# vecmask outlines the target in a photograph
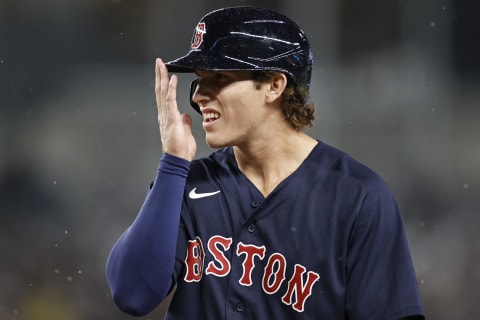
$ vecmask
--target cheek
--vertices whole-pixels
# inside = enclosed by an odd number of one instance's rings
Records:
[[[233,108],[237,111],[238,110],[242,111],[247,112],[258,110],[262,103],[262,91],[256,89],[252,83],[247,83],[229,90],[228,94],[223,97],[228,100],[229,108]]]
[[[250,125],[252,121],[256,116],[255,108],[250,104],[246,103],[244,96],[237,99],[233,99],[229,102],[228,106],[225,110],[225,117],[228,122],[229,126],[233,128],[245,128]]]
[[[261,90],[257,90],[252,82],[245,82],[237,86],[233,86],[227,90],[223,90],[218,96],[218,100],[222,106],[223,110],[222,113],[231,127],[236,128],[245,128],[245,126],[249,126],[258,119],[262,117],[261,112],[263,104],[263,96]]]

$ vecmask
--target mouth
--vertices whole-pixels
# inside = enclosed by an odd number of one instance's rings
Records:
[[[214,122],[220,118],[220,114],[215,112],[209,112],[207,113],[203,113],[203,121],[206,123]]]

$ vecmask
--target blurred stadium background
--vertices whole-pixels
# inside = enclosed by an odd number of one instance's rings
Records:
[[[105,277],[105,262],[111,246],[136,215],[155,172],[161,152],[153,91],[154,59],[158,56],[168,60],[182,55],[187,51],[194,26],[202,15],[216,8],[229,5],[252,5],[270,7],[286,14],[301,25],[310,39],[315,60],[311,94],[318,108],[316,126],[309,132],[314,136],[346,151],[381,174],[393,189],[403,212],[421,290],[428,317],[435,320],[472,319],[478,314],[480,275],[480,239],[478,235],[480,199],[480,34],[480,3],[466,0],[415,1],[411,0],[299,0],[231,1],[209,0],[190,1],[118,0],[0,0],[0,319],[44,320],[131,319],[118,311],[112,303]],[[190,76],[183,75],[179,100],[182,110],[190,112],[187,93]],[[193,114],[201,157],[211,152],[203,142],[200,118]],[[162,319],[165,304],[152,314],[141,319]]]

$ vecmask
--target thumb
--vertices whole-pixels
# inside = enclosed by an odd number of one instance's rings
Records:
[[[187,143],[187,150],[190,162],[195,157],[196,151],[196,144],[195,139],[192,133],[192,120],[189,114],[182,114],[181,117],[183,124],[184,132]]]
[[[192,120],[190,115],[188,114],[182,114],[181,117],[183,124],[186,133],[191,135],[192,133]]]

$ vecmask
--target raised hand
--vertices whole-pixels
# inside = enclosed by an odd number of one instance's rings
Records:
[[[187,114],[180,114],[178,107],[176,98],[178,81],[178,77],[174,75],[169,78],[167,67],[161,59],[157,58],[155,66],[155,89],[158,117],[158,122],[159,126],[163,152],[191,161],[195,157],[196,151],[196,142],[192,134],[192,122],[191,117]]]

